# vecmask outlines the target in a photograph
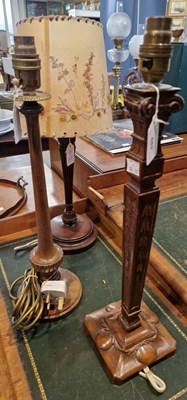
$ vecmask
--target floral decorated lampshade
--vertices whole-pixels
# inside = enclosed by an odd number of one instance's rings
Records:
[[[93,20],[63,16],[53,17],[37,17],[25,19],[17,24],[16,36],[34,36],[36,48],[41,60],[41,90],[52,95],[51,99],[46,102],[44,113],[40,116],[40,128],[41,134],[50,137],[73,137],[105,132],[111,130],[112,126],[112,119],[108,81],[102,24]]]

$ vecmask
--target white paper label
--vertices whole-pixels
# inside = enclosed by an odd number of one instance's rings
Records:
[[[71,143],[69,143],[66,149],[66,162],[67,166],[69,166],[74,163],[75,156],[74,145]]]
[[[126,157],[127,163],[127,172],[133,173],[134,175],[139,176],[140,174],[140,163],[131,159],[127,158]]]
[[[21,140],[22,136],[20,120],[20,117],[18,109],[15,102],[14,101],[13,113],[13,117],[14,133],[14,139],[16,144]]]
[[[151,162],[155,157],[157,153],[158,145],[159,127],[159,121],[155,118],[153,117],[152,121],[149,127],[147,134],[147,140],[146,159],[146,165],[149,165]]]

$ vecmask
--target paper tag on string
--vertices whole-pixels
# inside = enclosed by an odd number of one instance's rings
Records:
[[[146,165],[149,165],[151,162],[155,157],[157,153],[158,145],[159,127],[159,123],[158,119],[153,117],[152,121],[149,127],[147,134],[147,140],[146,159]]]
[[[71,143],[69,143],[66,149],[66,162],[67,166],[69,166],[74,163],[75,156],[74,145]]]
[[[13,118],[14,132],[14,136],[15,144],[16,144],[20,141],[22,137],[22,133],[20,120],[20,116],[16,103],[16,99],[19,95],[23,95],[22,86],[18,87],[15,83],[14,88],[14,94],[13,111]]]
[[[149,165],[151,162],[155,157],[157,153],[159,137],[159,123],[166,124],[168,123],[158,118],[159,106],[159,100],[160,96],[159,89],[156,85],[152,84],[150,84],[156,91],[156,96],[155,113],[153,117],[147,133],[147,140],[146,159],[146,165]]]
[[[20,115],[18,109],[16,105],[16,103],[14,100],[13,113],[13,118],[14,132],[14,136],[15,144],[16,144],[21,140],[22,136],[21,126],[20,119]]]

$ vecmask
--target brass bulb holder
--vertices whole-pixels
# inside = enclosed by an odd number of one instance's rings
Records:
[[[15,75],[19,82],[22,88],[23,92],[35,92],[35,90],[39,88],[41,84],[40,79],[40,75],[41,63],[38,55],[37,55],[34,41],[34,37],[30,36],[15,36],[14,39],[15,43],[14,48],[14,53],[12,56],[12,64],[15,71]]]
[[[172,51],[171,38],[171,23],[172,19],[169,17],[164,17],[151,17],[147,18],[146,23],[146,29],[144,35],[144,43],[140,46],[139,61],[138,68],[142,75],[143,79],[145,83],[151,83],[158,84],[163,78],[169,67],[169,63]]]

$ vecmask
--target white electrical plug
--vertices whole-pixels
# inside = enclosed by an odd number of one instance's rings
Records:
[[[49,311],[50,307],[50,303],[54,304],[58,304],[58,310],[62,310],[67,293],[67,285],[65,281],[61,280],[56,281],[48,280],[49,281],[44,281],[41,286],[41,292],[45,298],[45,300],[47,304],[47,308]]]

